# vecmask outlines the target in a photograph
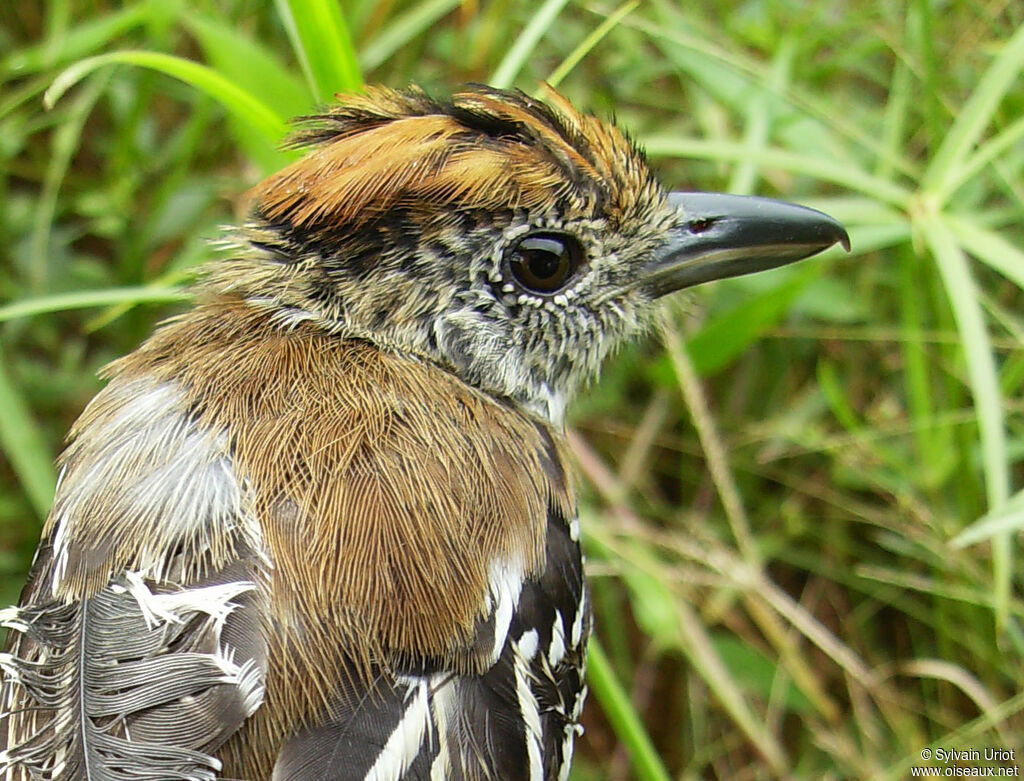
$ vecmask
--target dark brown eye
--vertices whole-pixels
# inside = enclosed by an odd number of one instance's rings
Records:
[[[534,233],[526,236],[510,247],[507,254],[509,269],[516,282],[529,292],[544,295],[556,293],[567,285],[576,273],[583,261],[584,251],[578,240],[568,234],[548,233]]]

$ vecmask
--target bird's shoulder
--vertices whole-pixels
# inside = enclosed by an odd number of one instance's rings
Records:
[[[257,719],[272,733],[309,718],[362,674],[394,669],[484,671],[500,655],[508,628],[505,604],[545,569],[547,524],[552,516],[571,518],[573,504],[562,443],[547,425],[510,404],[485,396],[437,366],[360,341],[293,324],[286,326],[242,303],[206,304],[166,324],[137,351],[108,368],[109,382],[80,417],[61,463],[61,480],[30,583],[15,617],[19,623],[44,622],[81,650],[94,646],[118,663],[141,642],[161,639],[140,661],[140,687],[157,702],[177,702],[172,677],[153,677],[160,666],[177,669],[185,649],[231,685],[232,724],[252,713],[264,696],[277,701],[272,723]],[[20,673],[26,663],[61,667],[57,638],[32,637],[20,631],[11,648],[12,669]],[[87,758],[88,737],[58,737]],[[11,707],[34,695],[10,683]],[[200,692],[211,684],[190,674],[179,676]],[[189,736],[189,748],[208,751],[214,744]],[[51,715],[62,733],[63,705]]]
[[[562,442],[549,426],[513,405],[480,393],[450,372],[421,359],[301,324],[284,327],[251,306],[223,303],[201,307],[157,334],[142,349],[114,369],[119,382],[147,376],[176,388],[199,429],[228,443],[232,470],[274,566],[272,595],[276,616],[285,623],[310,615],[352,637],[379,639],[366,661],[379,652],[394,658],[436,658],[451,663],[473,645],[489,591],[496,577],[528,578],[542,569],[549,507],[568,518],[574,509]]]

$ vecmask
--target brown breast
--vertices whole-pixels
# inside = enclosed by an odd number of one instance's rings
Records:
[[[229,434],[235,469],[272,561],[268,699],[246,729],[245,743],[267,746],[267,753],[234,768],[228,776],[266,776],[280,740],[300,722],[314,719],[345,691],[365,690],[364,680],[378,669],[422,662],[466,672],[479,670],[485,661],[474,643],[474,630],[486,616],[485,601],[491,564],[511,562],[527,575],[536,574],[542,562],[549,505],[568,517],[573,501],[560,444],[543,423],[477,391],[436,366],[310,327],[279,328],[264,314],[238,302],[218,301],[201,306],[160,330],[147,344],[112,368],[118,374],[142,373],[178,383],[200,425]],[[236,739],[224,752],[234,766],[242,741]]]

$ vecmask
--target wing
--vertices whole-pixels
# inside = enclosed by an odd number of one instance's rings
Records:
[[[215,751],[258,706],[263,696],[266,654],[260,618],[265,614],[266,566],[255,527],[245,518],[240,490],[232,475],[229,456],[217,438],[197,430],[173,385],[115,380],[91,403],[65,456],[56,500],[19,607],[0,611],[0,620],[10,630],[6,653],[0,655],[0,777],[11,780],[215,779],[220,766]]]
[[[568,523],[554,508],[549,508],[544,572],[515,585],[499,576],[492,579],[491,596],[494,609],[480,628],[481,644],[498,643],[491,667],[478,674],[461,674],[443,670],[421,670],[394,675],[382,674],[372,689],[339,699],[330,715],[321,724],[301,731],[284,745],[274,770],[273,781],[476,781],[553,781],[567,778],[584,697],[585,649],[591,623],[574,520]]]

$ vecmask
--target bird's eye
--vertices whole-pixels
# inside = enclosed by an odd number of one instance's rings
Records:
[[[526,236],[510,247],[506,255],[509,269],[514,279],[527,291],[535,294],[548,295],[558,292],[570,282],[583,262],[584,251],[578,240],[568,234],[550,233],[534,233]]]

